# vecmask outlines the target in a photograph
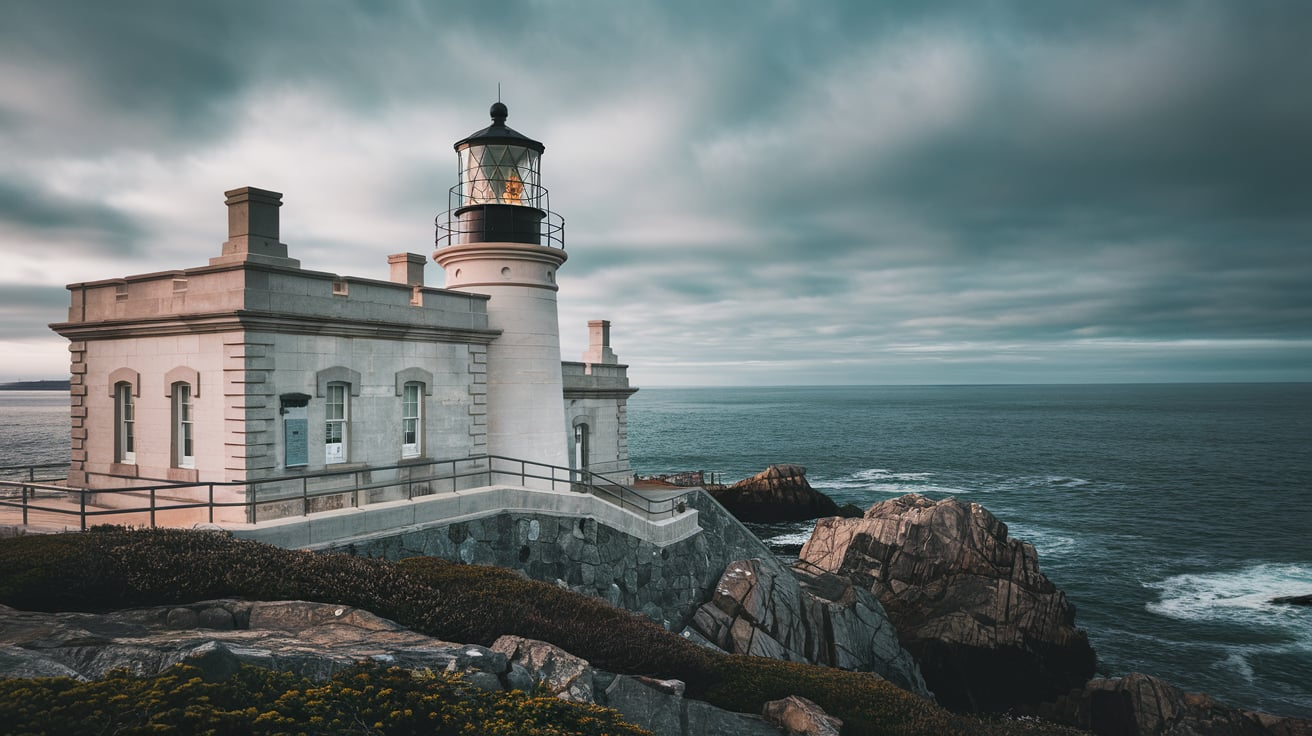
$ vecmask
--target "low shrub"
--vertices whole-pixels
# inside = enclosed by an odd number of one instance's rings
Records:
[[[651,736],[648,731],[624,722],[616,712],[595,706],[567,703],[545,692],[487,691],[466,684],[458,677],[360,665],[319,684],[288,674],[243,665],[232,678],[216,682],[204,681],[199,670],[185,665],[177,665],[153,677],[135,677],[119,671],[99,681],[79,682],[66,677],[0,681],[0,720],[8,733],[71,736],[112,733],[125,735],[167,733],[339,735],[343,734],[452,736],[470,734],[497,736]]]
[[[709,701],[723,708],[745,712],[760,712],[766,702],[794,695],[812,700],[831,714],[844,720],[864,722],[866,733],[954,733],[947,727],[952,719],[948,712],[869,673],[854,672],[765,658],[741,656],[721,659],[717,671],[718,681],[706,694]],[[917,728],[910,731],[899,730],[903,725],[921,725],[943,727],[937,731]]]
[[[711,652],[670,632],[643,616],[547,583],[525,579],[513,571],[498,568],[457,564],[436,558],[418,557],[399,561],[398,566],[441,593],[443,604],[427,612],[422,619],[427,629],[446,632],[458,641],[488,645],[504,632],[550,642],[585,659],[597,667],[616,672],[684,680],[693,691],[703,690],[715,677],[715,658]]]
[[[711,654],[639,615],[581,595],[498,568],[457,564],[433,558],[413,558],[396,563],[383,560],[291,550],[216,534],[173,529],[129,530],[108,526],[86,534],[53,535],[0,540],[0,603],[33,610],[108,610],[133,606],[164,605],[225,597],[265,600],[298,599],[357,606],[436,638],[487,646],[506,633],[549,641],[602,668],[623,673],[684,679],[695,690],[709,685],[715,666]]]
[[[722,708],[743,712],[761,712],[766,702],[794,695],[806,698],[816,703],[828,713],[844,721],[843,734],[903,736],[926,736],[948,734],[967,736],[1075,735],[1082,732],[1035,720],[988,719],[956,715],[869,673],[855,672],[758,657],[732,656],[717,661],[717,683],[704,694],[708,701]]]

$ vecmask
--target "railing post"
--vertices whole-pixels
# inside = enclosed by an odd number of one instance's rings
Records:
[[[306,476],[302,476],[302,489],[303,511],[303,516],[308,516],[308,479]]]
[[[23,486],[21,490],[22,494],[22,511],[23,525],[27,526],[29,522],[28,509],[28,486]]]
[[[79,495],[79,507],[80,525],[81,531],[86,531],[87,527],[86,518],[86,497],[87,493],[86,489],[82,489]]]
[[[208,507],[209,523],[214,524],[214,484],[210,483],[208,487]]]
[[[150,489],[150,527],[153,529],[156,525],[156,487],[152,486]]]

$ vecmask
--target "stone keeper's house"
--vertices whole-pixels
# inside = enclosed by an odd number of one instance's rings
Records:
[[[562,220],[550,211],[540,177],[541,144],[505,126],[506,107],[495,104],[492,125],[457,143],[459,182],[451,191],[450,211],[438,218],[435,260],[444,270],[446,289],[425,286],[425,256],[407,252],[387,256],[391,279],[384,281],[308,270],[290,256],[278,224],[282,194],[249,187],[227,191],[228,238],[207,265],[70,285],[69,319],[51,327],[70,340],[72,387],[72,462],[69,485],[106,490],[162,483],[247,482],[223,487],[229,501],[269,500],[293,492],[276,481],[322,471],[357,470],[380,477],[447,460],[452,475],[485,466],[499,456],[560,468],[587,469],[623,480],[630,474],[626,440],[626,400],[634,391],[609,344],[609,322],[589,322],[590,346],[582,362],[561,362],[556,304],[556,271],[565,261]],[[276,504],[256,513],[278,515]]]

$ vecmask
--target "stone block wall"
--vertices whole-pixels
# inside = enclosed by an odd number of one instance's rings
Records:
[[[331,550],[396,560],[419,555],[519,570],[532,579],[548,582],[562,582],[574,591],[603,598],[615,605],[641,613],[675,631],[683,630],[697,608],[707,600],[729,561],[746,558],[761,558],[763,565],[788,575],[768,549],[703,491],[693,495],[690,505],[698,510],[702,533],[662,547],[599,523],[594,518],[507,511],[494,516],[409,529],[392,534],[335,546]]]

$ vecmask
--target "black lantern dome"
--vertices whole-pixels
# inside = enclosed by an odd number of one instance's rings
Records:
[[[437,246],[485,242],[506,242],[563,247],[563,220],[550,211],[546,189],[540,185],[540,158],[545,149],[544,145],[504,125],[509,109],[498,100],[490,109],[493,124],[457,142],[453,147],[457,153],[459,183],[450,190],[448,213],[437,218]]]

